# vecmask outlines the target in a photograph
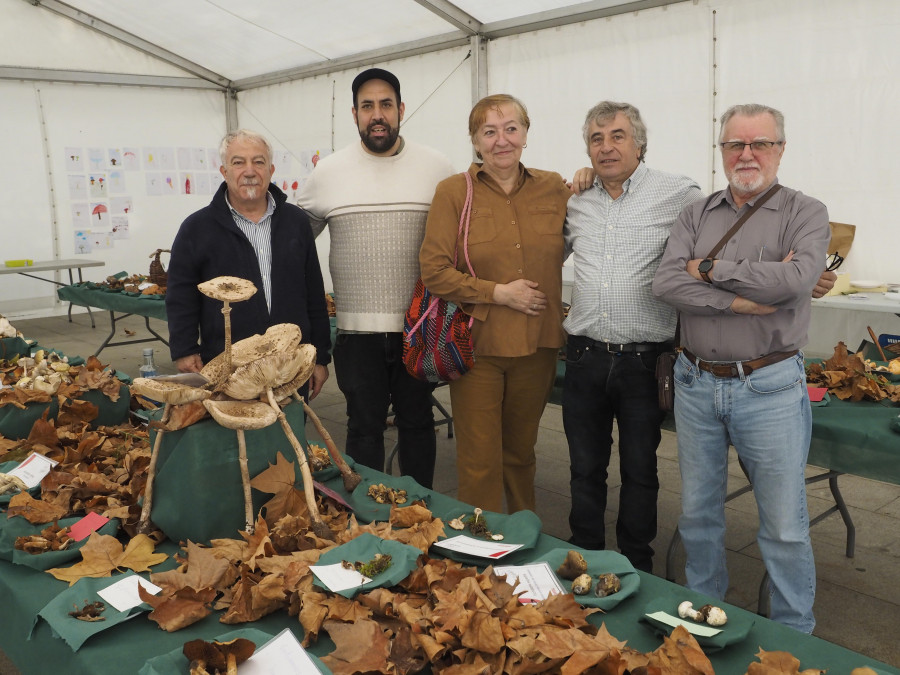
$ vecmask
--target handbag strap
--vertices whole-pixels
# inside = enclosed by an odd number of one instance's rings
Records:
[[[467,192],[464,204],[460,216],[457,240],[458,241],[461,234],[463,239],[463,251],[467,266],[471,276],[477,279],[468,254],[468,239],[473,193],[473,184],[471,176],[468,171],[462,173],[466,178]],[[458,255],[458,245],[454,250],[454,267],[456,266]]]
[[[468,238],[471,215],[471,208],[473,197],[473,184],[471,176],[468,172],[464,172],[467,188],[466,196],[460,216],[457,238],[457,244],[454,248],[454,256],[453,263],[455,269],[458,259],[458,242],[461,235],[463,239],[463,250],[468,269],[472,277],[476,278],[468,253]],[[439,297],[432,295],[428,306],[414,326],[408,331],[413,335],[430,315],[436,313]],[[471,315],[468,322],[470,329],[475,319]]]
[[[724,246],[727,242],[754,213],[771,197],[780,190],[782,186],[780,184],[776,184],[771,188],[751,206],[743,216],[737,220],[731,228],[708,254],[706,258],[713,258]]]

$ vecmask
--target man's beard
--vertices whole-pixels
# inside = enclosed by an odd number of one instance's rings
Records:
[[[754,168],[758,168],[758,172],[756,178],[750,181],[744,179],[740,176],[737,165],[735,168],[729,181],[730,185],[737,191],[744,194],[755,192],[763,187],[765,178],[760,167],[757,164]],[[744,165],[744,168],[749,165]]]
[[[360,137],[365,147],[374,153],[383,153],[391,149],[395,144],[399,136],[399,127],[392,127],[385,122],[371,123],[366,130],[359,130]],[[383,126],[386,130],[386,135],[380,138],[372,137],[369,130],[375,126]]]

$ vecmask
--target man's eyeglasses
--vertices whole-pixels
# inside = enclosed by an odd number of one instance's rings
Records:
[[[840,267],[844,260],[845,259],[836,252],[828,255],[826,259],[826,271],[835,271]]]
[[[724,151],[730,154],[742,154],[745,147],[750,146],[752,153],[761,153],[769,151],[776,145],[783,145],[784,141],[756,141],[747,143],[738,141],[729,141],[718,144]]]

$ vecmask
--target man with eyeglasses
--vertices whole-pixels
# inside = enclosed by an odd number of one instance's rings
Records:
[[[675,414],[682,487],[682,514],[678,527],[685,546],[687,587],[721,599],[727,591],[724,500],[726,494],[729,444],[733,444],[752,484],[760,519],[757,541],[772,584],[771,618],[808,634],[816,624],[812,613],[816,578],[810,537],[804,473],[811,435],[811,416],[801,349],[806,343],[811,311],[810,294],[822,274],[830,233],[828,214],[822,202],[777,184],[777,172],[785,147],[784,118],[779,111],[759,104],[735,105],[722,116],[719,142],[728,187],[685,209],[674,226],[653,284],[653,292],[680,312],[682,352],[675,366]],[[704,258],[731,229],[736,220],[767,195],[767,199],[712,258]]]

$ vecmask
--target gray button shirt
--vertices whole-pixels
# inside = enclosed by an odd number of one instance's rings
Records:
[[[729,188],[683,210],[673,229],[653,284],[653,293],[681,311],[681,344],[702,359],[710,361],[750,360],[769,353],[799,349],[806,344],[811,311],[811,292],[822,273],[830,234],[829,218],[824,203],[785,186],[767,201],[726,244],[716,257],[718,261],[711,274],[712,284],[692,278],[685,270],[686,261],[705,257],[755,199],[737,210]],[[736,296],[776,307],[777,311],[767,315],[735,314],[729,307]],[[792,250],[794,255],[789,262],[783,262]]]

